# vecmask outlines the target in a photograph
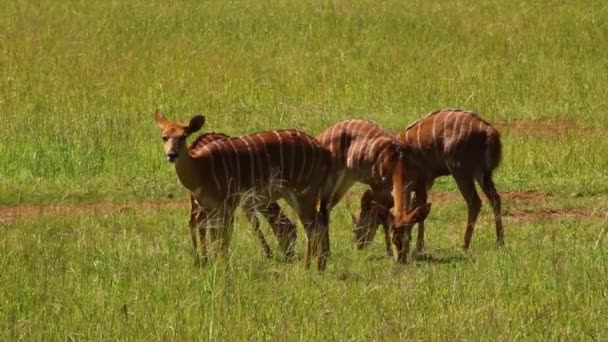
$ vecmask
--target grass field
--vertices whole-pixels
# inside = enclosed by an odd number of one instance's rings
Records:
[[[608,137],[608,44],[608,4],[598,1],[325,1],[190,1],[169,3],[157,1],[14,1],[3,2],[0,16],[0,274],[0,340],[214,339],[307,340],[453,340],[606,339],[608,308]],[[437,181],[431,198],[434,203],[427,230],[428,257],[400,267],[384,256],[381,236],[368,251],[354,251],[348,211],[354,212],[359,186],[332,214],[332,255],[325,276],[303,270],[301,260],[286,264],[277,257],[266,260],[245,221],[239,216],[230,258],[199,270],[193,268],[186,225],[186,195],[163,156],[160,134],[152,118],[157,107],[171,118],[185,121],[195,112],[207,116],[207,130],[238,134],[273,128],[298,128],[313,134],[343,118],[368,118],[395,132],[430,111],[447,107],[459,107],[478,111],[502,131],[505,154],[495,181],[504,198],[507,249],[496,251],[489,209],[484,206],[470,254],[459,252],[467,211],[450,178]],[[299,229],[298,258],[302,253],[303,231]]]

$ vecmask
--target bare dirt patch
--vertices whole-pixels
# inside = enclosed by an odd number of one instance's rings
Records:
[[[87,204],[64,204],[42,205],[26,205],[8,206],[0,207],[0,224],[9,224],[24,218],[65,215],[70,216],[85,214],[125,212],[132,210],[143,211],[149,211],[167,208],[183,207],[188,209],[189,203],[185,200],[159,200],[157,201],[141,201],[125,203],[120,204],[116,203],[103,202]]]
[[[528,190],[530,191],[508,192],[500,192],[503,204],[503,217],[519,221],[529,221],[546,219],[557,220],[567,218],[578,218],[582,219],[595,218],[608,218],[608,207],[591,207],[585,206],[577,207],[551,208],[552,202],[556,199],[556,195],[549,191],[539,190]],[[443,202],[464,201],[458,192],[437,192],[429,196],[431,202]],[[487,201],[481,194],[480,196],[485,206]]]
[[[526,190],[528,191],[505,192],[499,192],[503,201],[521,201],[535,203],[545,202],[555,196],[552,192],[543,190]],[[435,192],[431,191],[429,194],[429,201],[434,202],[447,202],[460,200],[464,201],[462,197],[458,191],[448,192],[447,191],[441,192]],[[480,194],[482,201],[486,199]]]
[[[608,216],[605,210],[600,210],[585,208],[563,208],[559,209],[549,208],[539,208],[535,209],[528,209],[518,210],[513,212],[505,213],[504,217],[510,217],[518,221],[522,221],[541,220],[545,219],[556,220],[567,218],[585,219],[592,218],[604,218],[608,219]]]
[[[590,219],[591,218],[603,218],[608,219],[608,206],[594,207],[582,206],[559,208],[555,208],[553,202],[557,199],[557,195],[549,191],[543,190],[530,190],[526,191],[500,192],[503,205],[503,217],[510,220],[521,221],[552,220],[558,220],[568,218]],[[448,203],[462,202],[464,206],[464,200],[458,191],[431,191],[429,194],[429,201],[435,205],[440,205]],[[347,196],[346,201],[350,211],[358,211],[359,199],[360,194],[356,193]],[[484,203],[483,205],[487,207],[487,201],[481,193],[480,197]],[[466,216],[466,209],[462,214]]]
[[[71,216],[86,214],[102,214],[119,213],[131,211],[142,211],[147,212],[155,210],[171,208],[184,208],[184,214],[190,209],[187,199],[171,199],[173,200],[136,201],[125,203],[113,203],[105,202],[86,204],[23,205],[0,207],[0,225],[7,225],[15,222],[20,219],[62,215]],[[556,220],[566,218],[608,218],[608,208],[593,207],[552,208],[546,204],[556,197],[552,192],[541,190],[528,190],[530,191],[506,192],[501,192],[503,203],[503,216],[508,219],[528,221],[532,220],[549,219]],[[457,191],[432,191],[429,195],[429,201],[438,204],[459,201],[464,201]],[[350,212],[359,211],[359,199],[361,195],[359,192],[350,192],[343,201]],[[485,198],[481,197],[485,206]]]

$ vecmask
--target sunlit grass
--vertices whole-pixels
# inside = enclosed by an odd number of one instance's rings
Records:
[[[94,339],[150,338],[287,339],[410,339],[483,338],[512,339],[518,337],[568,338],[603,335],[603,318],[608,312],[606,301],[606,219],[506,220],[508,248],[499,252],[494,248],[495,237],[488,212],[483,215],[474,238],[474,247],[467,256],[458,250],[464,231],[465,212],[462,204],[443,203],[427,223],[427,252],[430,257],[400,267],[385,257],[380,238],[369,250],[358,252],[354,250],[345,207],[341,206],[335,211],[332,235],[332,253],[329,268],[323,276],[304,270],[301,260],[303,238],[299,239],[297,262],[284,264],[279,256],[270,260],[264,259],[258,242],[243,219],[238,220],[230,258],[196,270],[193,265],[185,222],[185,209],[100,214],[24,220],[4,227],[0,238],[1,254],[0,332],[8,339],[71,338]],[[275,251],[277,242],[267,233]]]
[[[332,213],[332,253],[327,272],[321,276],[302,267],[303,231],[299,229],[298,260],[287,265],[277,256],[267,261],[249,227],[239,218],[229,260],[194,269],[184,208],[140,209],[0,220],[0,340],[55,340],[208,339],[227,340],[427,340],[601,339],[604,335],[607,306],[606,204],[608,159],[606,98],[608,94],[608,4],[598,1],[372,1],[192,1],[168,3],[153,1],[12,1],[2,4],[0,23],[0,206],[28,203],[138,202],[186,195],[162,154],[160,134],[152,118],[157,107],[172,119],[185,121],[196,112],[207,116],[206,131],[221,131],[233,135],[269,129],[294,127],[315,134],[342,118],[368,118],[395,132],[432,110],[448,107],[472,109],[503,128],[504,159],[495,176],[499,191],[535,191],[547,195],[540,201],[504,196],[507,249],[497,251],[488,207],[484,206],[469,255],[460,251],[467,211],[450,178],[437,180],[433,192],[452,192],[454,197],[435,201],[427,226],[427,258],[400,267],[385,257],[381,235],[368,251],[354,252],[348,214],[357,209],[352,195]],[[551,123],[540,132],[518,129],[517,119],[538,119],[569,128],[567,134],[551,134]]]
[[[602,41],[608,34],[608,5],[595,1],[526,3],[513,1],[405,2],[335,1],[286,2],[282,1],[161,3],[153,2],[12,1],[6,4],[0,16],[0,109],[4,134],[0,135],[0,199],[1,203],[133,199],[165,196],[176,179],[161,157],[159,137],[151,116],[158,107],[173,119],[184,120],[196,112],[208,116],[207,130],[238,134],[267,129],[295,127],[315,134],[339,119],[357,117],[372,119],[390,130],[398,130],[433,109],[456,106],[476,110],[492,122],[507,122],[514,118],[572,119],[597,132],[603,132],[608,124],[605,106],[608,54]],[[506,139],[507,156],[500,177],[505,187],[518,189],[537,184],[556,189],[580,189],[598,178],[598,185],[606,184],[606,141],[582,132],[555,148],[552,143]],[[585,151],[585,161],[579,158],[581,149]]]

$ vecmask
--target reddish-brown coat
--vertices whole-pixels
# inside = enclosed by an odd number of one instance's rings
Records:
[[[218,244],[221,251],[225,252],[230,241],[234,212],[244,196],[246,202],[258,207],[262,203],[268,203],[284,198],[290,206],[296,210],[305,228],[308,240],[304,263],[309,266],[311,257],[317,254],[319,271],[325,268],[328,251],[328,241],[327,216],[322,208],[321,213],[317,209],[317,204],[325,178],[331,166],[331,154],[313,138],[302,132],[295,130],[277,130],[212,141],[189,154],[185,142],[187,136],[202,128],[205,120],[202,116],[194,116],[187,126],[169,121],[158,111],[155,118],[162,131],[166,154],[169,161],[175,161],[176,173],[182,185],[188,189],[199,204],[212,212],[206,223],[210,230],[211,240]],[[246,201],[250,197],[254,201]]]
[[[271,254],[271,249],[265,238],[256,215],[258,211],[265,217],[278,241],[281,249],[288,259],[293,257],[297,234],[295,225],[283,212],[280,206],[275,202],[271,202],[267,204],[263,203],[259,206],[251,205],[242,205],[243,210],[245,211],[246,217],[252,226],[255,234],[263,248],[264,252],[268,258]],[[205,242],[205,231],[204,222],[210,213],[210,210],[199,205],[191,194],[190,201],[191,206],[189,223],[191,231],[195,256],[199,254],[197,245],[196,230],[198,228],[201,247]],[[193,141],[188,148],[189,154],[195,154],[197,150],[214,141],[228,138],[227,134],[211,132],[202,134]]]
[[[365,120],[354,119],[339,122],[331,126],[318,135],[316,139],[332,153],[333,161],[333,170],[330,174],[332,178],[329,183],[334,187],[329,191],[332,195],[329,201],[328,210],[335,206],[356,181],[369,185],[375,195],[379,197],[379,202],[397,203],[394,207],[394,218],[391,222],[393,229],[401,230],[419,220],[424,211],[413,213],[406,213],[402,200],[404,196],[403,190],[404,164],[404,147],[390,134],[372,122]],[[395,253],[395,259],[404,263],[406,254],[398,247]],[[358,247],[361,243],[361,236],[357,236]],[[397,247],[403,243],[395,243]]]
[[[498,245],[502,246],[504,242],[501,214],[501,201],[492,179],[492,172],[501,164],[502,148],[499,132],[477,114],[473,112],[456,109],[447,109],[431,113],[407,127],[405,131],[398,134],[397,139],[407,146],[406,173],[404,181],[408,193],[415,192],[413,207],[426,203],[428,191],[437,177],[451,174],[455,180],[461,193],[468,205],[468,219],[464,242],[464,249],[469,247],[476,219],[478,215],[481,203],[474,184],[476,180],[490,201],[494,212]],[[419,251],[424,247],[424,222],[420,221],[419,225],[417,245]],[[376,196],[375,202],[389,208],[393,205],[390,201],[383,201],[382,196]],[[375,229],[380,221],[367,226],[368,230]],[[378,215],[371,211],[362,212],[362,216]],[[363,209],[375,205],[371,203],[362,204]],[[372,218],[366,217],[365,222],[374,222]],[[410,198],[406,196],[406,206],[409,206]]]

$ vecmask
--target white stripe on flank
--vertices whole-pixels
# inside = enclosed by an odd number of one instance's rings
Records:
[[[448,129],[447,129],[450,122],[450,118],[454,112],[453,110],[450,111],[444,115],[443,126],[442,139],[443,137],[443,145],[446,146],[447,139],[450,138],[446,135],[448,134]]]
[[[473,126],[473,124],[475,120],[470,120],[469,128],[466,136],[467,140],[469,138],[472,132]]]
[[[231,138],[225,140],[230,144],[230,145],[232,149],[234,152],[234,156],[236,160],[236,174],[234,178],[235,178],[236,184],[236,192],[241,191],[241,179],[240,164],[240,160],[238,152],[232,140]]]
[[[387,154],[390,155],[389,149],[391,149],[387,146],[381,150],[376,159],[376,163],[378,175],[382,175],[383,174],[384,164],[387,158]]]
[[[312,139],[307,135],[303,135],[307,138],[307,143],[306,147],[311,149],[311,156],[309,165],[307,165],[308,170],[305,176],[305,182],[306,182],[310,183],[311,179],[311,174],[317,162],[317,158],[318,158],[316,154],[317,150],[316,145]]]
[[[267,177],[269,181],[273,181],[279,178],[280,166],[278,168],[273,157],[268,149],[266,140],[264,136],[260,134],[260,138],[262,142],[263,150],[268,152],[264,154],[265,158],[265,170],[268,171],[268,177]],[[280,144],[281,140],[279,140],[279,148]],[[264,162],[264,160],[261,161]]]
[[[338,155],[339,151],[334,151],[333,145],[334,147],[335,131],[336,129],[339,124],[340,123],[333,125],[329,134],[329,142],[324,145],[335,155]],[[340,147],[338,143],[338,145],[338,150]]]
[[[436,140],[436,127],[437,115],[434,115],[432,121],[433,119],[432,130],[432,136],[434,143]]]
[[[352,156],[352,152],[356,145],[359,140],[359,136],[356,130],[357,121],[351,120],[346,126],[344,132],[352,137],[352,138],[347,150],[343,145],[341,149],[345,152],[345,163],[347,168],[353,168]]]
[[[436,123],[438,115],[437,114],[433,116],[432,134],[432,138],[433,142],[432,141],[433,149],[436,153],[437,152],[437,148],[436,129]]]
[[[300,171],[297,180],[297,184],[301,184],[302,176],[307,165],[306,158],[306,152],[308,148],[307,144],[304,144],[303,138],[307,136],[304,134],[300,135],[301,139],[303,139],[299,142],[301,142],[302,150],[302,162],[300,165]]]
[[[217,187],[218,192],[221,192],[221,186],[219,181],[216,175],[216,168],[214,160],[214,154],[212,153],[211,146],[213,146],[213,144],[209,144],[211,145],[205,145],[202,149],[207,149],[209,152],[209,158],[211,166],[210,169],[212,175],[212,179],[213,179]]]
[[[374,126],[368,126],[369,131],[365,137],[365,141],[363,141],[363,146],[361,149],[357,163],[359,165],[366,160],[373,160],[374,151],[370,151],[371,146],[378,140],[381,140],[384,133],[383,131]]]
[[[295,160],[297,152],[296,150],[297,146],[297,141],[300,134],[297,130],[296,133],[296,138],[292,138],[288,141],[290,141],[292,147],[291,152],[291,161],[289,173],[289,182],[291,182],[295,180],[294,175],[295,164]]]
[[[381,136],[374,139],[373,143],[370,144],[369,154],[375,156],[375,158],[374,158],[369,159],[374,161],[377,160],[378,154],[378,149],[377,145],[382,142],[384,141],[383,137]]]
[[[367,141],[366,137],[368,132],[366,130],[367,126],[365,122],[359,120],[359,124],[357,127],[357,136],[358,138],[357,145],[353,147],[351,155],[352,160],[351,163],[352,167],[356,168],[360,168],[359,161],[362,153],[361,151]]]
[[[380,166],[379,172],[382,174],[384,169],[386,166],[386,162],[387,158],[390,162],[392,160],[394,152],[393,149],[389,148],[393,145],[388,145],[384,150],[383,152],[387,152],[385,156],[382,159]],[[390,163],[389,166],[390,168],[394,167],[393,163]],[[388,174],[387,177],[390,177],[390,174]]]
[[[254,135],[260,140],[259,144],[256,143],[252,135],[251,141],[252,139],[252,144],[255,148],[255,157],[257,160],[258,165],[258,169],[260,173],[257,180],[264,180],[264,172],[265,168],[270,168],[270,164],[264,164],[262,156],[268,156],[264,139],[259,132]]]
[[[223,140],[221,141],[216,141],[215,144],[218,148],[218,152],[217,155],[222,158],[221,159],[224,170],[224,176],[226,181],[225,183],[228,195],[230,192],[230,187],[231,179],[230,175],[228,171],[228,167],[225,160],[226,154],[226,149],[223,143],[225,141]],[[220,144],[222,145],[220,148]]]
[[[343,182],[346,172],[346,170],[344,169],[342,169],[339,174],[333,187],[331,193],[331,197],[330,203],[333,203],[337,190],[341,187],[341,183]]]
[[[461,115],[457,115],[451,128],[447,143],[444,144],[444,149],[445,151],[447,147],[457,143],[457,139],[459,135],[458,127],[458,123],[463,120],[462,119],[463,115],[459,114]]]
[[[368,148],[369,148],[371,144],[370,142],[374,140],[373,139],[379,132],[376,128],[375,126],[367,124],[369,125],[365,126],[368,128],[368,132],[366,135],[359,152],[359,156],[358,160],[367,159],[368,153]]]
[[[353,164],[356,168],[361,167],[360,162],[363,155],[363,151],[366,146],[368,142],[368,135],[370,132],[370,130],[365,130],[370,128],[367,122],[363,121],[358,128],[359,134],[359,143],[356,150],[353,151]]]
[[[422,149],[422,147],[420,137],[421,126],[423,125],[419,124],[417,126],[417,141],[418,149]]]
[[[242,136],[244,137],[240,137],[240,138],[245,144],[247,148],[249,156],[251,174],[250,175],[250,187],[254,187],[255,183],[255,174],[254,176],[255,168],[255,157],[254,157],[251,145],[247,140],[250,139],[249,136]]]
[[[283,142],[279,132],[276,131],[276,130],[272,132],[277,136],[277,137],[279,141],[279,151],[280,161],[279,172],[281,173],[281,177],[283,177],[284,166],[283,151]],[[271,177],[273,176],[272,174]]]
[[[350,168],[355,168],[358,166],[357,159],[360,154],[360,150],[362,146],[365,142],[365,138],[364,133],[361,126],[365,126],[365,122],[360,120],[356,120],[353,126],[353,136],[356,136],[357,138],[354,144],[350,147],[347,159],[347,166]]]
[[[445,118],[443,120],[443,141],[442,145],[444,154],[445,152],[446,147],[450,145],[450,141],[453,140],[454,136],[454,126],[455,122],[453,120],[458,121],[458,115],[459,111],[457,109],[453,110],[449,112]],[[456,119],[449,119],[454,115],[452,114],[456,114]],[[450,131],[449,128],[451,123],[452,124],[452,128]]]
[[[455,136],[455,140],[454,143],[458,143],[461,141],[464,130],[464,124],[466,123],[466,119],[468,116],[464,113],[462,113],[457,120],[455,125],[454,132],[458,132],[459,133]],[[460,126],[458,126],[458,123],[460,123]]]

